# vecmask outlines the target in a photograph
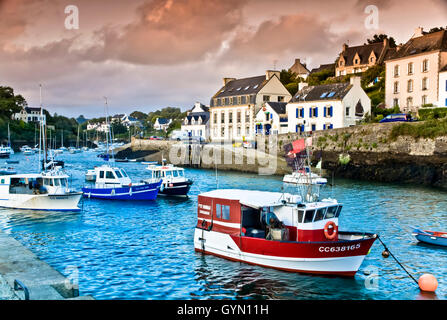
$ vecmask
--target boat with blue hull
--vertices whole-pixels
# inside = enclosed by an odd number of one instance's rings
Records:
[[[90,186],[84,187],[82,189],[84,197],[96,199],[111,200],[144,201],[156,199],[159,192],[162,181],[159,179],[134,184],[127,174],[124,169],[119,168],[108,165],[103,165],[94,169],[95,183]]]
[[[447,247],[447,232],[442,232],[430,231],[426,230],[414,229],[412,234],[417,240],[421,242],[440,246]]]

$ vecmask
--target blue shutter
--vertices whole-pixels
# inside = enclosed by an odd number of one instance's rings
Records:
[[[323,125],[323,130],[326,130],[326,124]],[[326,109],[325,108],[325,110],[326,110]]]
[[[299,116],[299,110],[297,107],[296,112],[296,118],[300,117]]]
[[[445,105],[447,108],[447,97],[446,99]]]
[[[324,117],[328,116],[327,115],[327,107],[324,107]]]
[[[329,129],[333,129],[333,124],[330,124]]]
[[[299,125],[296,125],[296,133],[298,133],[299,127]]]
[[[304,125],[301,125],[300,128],[300,132],[304,132]]]
[[[333,115],[333,108],[331,105],[329,108],[329,114],[331,118]]]
[[[315,116],[318,117],[318,107],[316,107],[315,110]]]
[[[447,79],[446,81],[446,92],[447,90]]]
[[[270,113],[270,119],[273,119],[273,115],[274,114]]]
[[[302,108],[301,110],[300,108],[301,118],[304,118],[304,108]]]
[[[312,107],[310,107],[309,110],[309,117],[312,118]]]

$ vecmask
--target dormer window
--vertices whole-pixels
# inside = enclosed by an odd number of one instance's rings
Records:
[[[354,62],[354,64],[359,64],[359,59],[355,59]]]

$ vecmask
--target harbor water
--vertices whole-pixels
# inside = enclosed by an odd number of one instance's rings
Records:
[[[447,257],[447,249],[418,243],[411,234],[413,227],[443,231],[447,230],[447,192],[413,185],[384,184],[335,179],[333,187],[328,187],[322,192],[325,197],[335,198],[344,205],[340,220],[340,230],[378,233],[390,250],[417,280],[424,272],[437,276],[439,286],[435,295],[421,294],[417,286],[392,258],[384,259],[381,255],[383,248],[377,240],[354,278],[329,277],[290,273],[231,261],[194,252],[193,240],[198,194],[217,187],[272,191],[281,191],[283,177],[218,171],[187,169],[186,173],[194,182],[188,199],[159,197],[153,202],[120,202],[85,199],[81,204],[83,211],[75,213],[49,213],[0,209],[0,227],[31,250],[40,258],[71,279],[78,279],[80,295],[90,295],[98,299],[447,299],[447,280],[445,276]],[[57,158],[66,162],[66,170],[72,180],[72,186],[79,189],[85,184],[84,177],[85,171],[103,163],[93,151],[77,154],[62,154]],[[36,156],[16,154],[11,157],[20,161],[15,167],[19,173],[37,172]],[[142,163],[117,163],[136,181],[149,177]]]

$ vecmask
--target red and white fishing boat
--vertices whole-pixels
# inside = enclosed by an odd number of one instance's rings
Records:
[[[310,202],[303,202],[301,196],[285,193],[228,189],[221,189],[200,194],[198,198],[198,218],[194,238],[195,250],[201,252],[233,260],[287,271],[345,276],[354,276],[358,270],[377,237],[376,234],[356,232],[339,231],[339,216],[343,206],[333,199]]]

